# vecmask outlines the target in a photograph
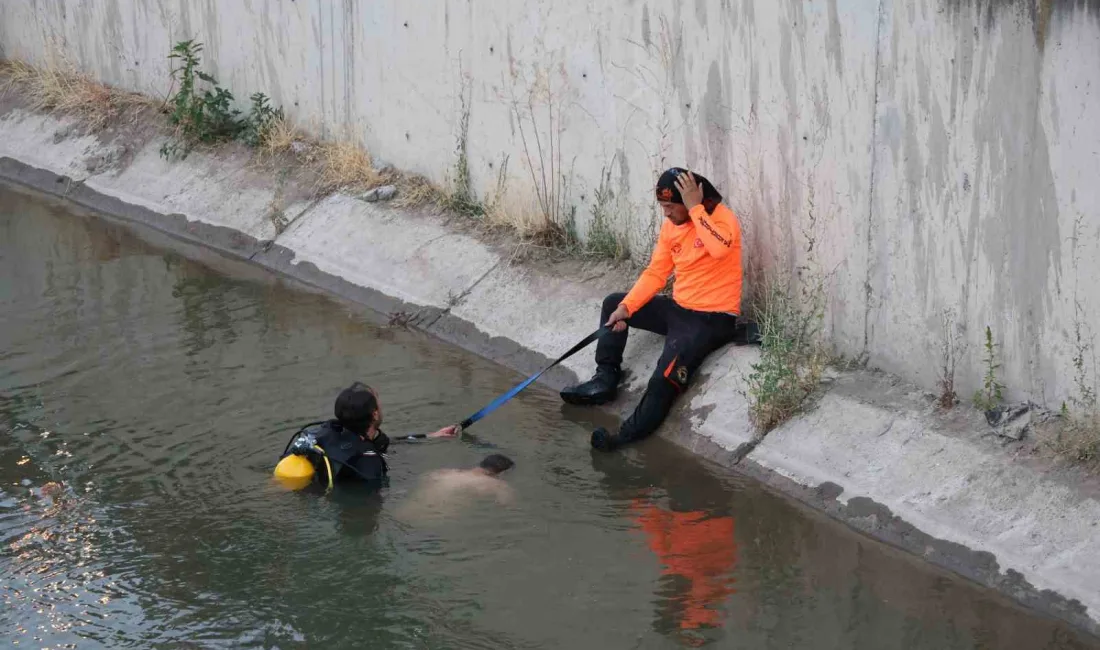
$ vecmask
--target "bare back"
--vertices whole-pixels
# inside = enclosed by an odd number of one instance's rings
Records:
[[[514,502],[514,491],[505,481],[476,470],[443,469],[432,472],[423,478],[417,488],[402,505],[399,509],[399,517],[403,519],[417,519],[425,517],[454,515],[458,513],[465,507],[475,501],[492,499],[501,505],[508,505]]]

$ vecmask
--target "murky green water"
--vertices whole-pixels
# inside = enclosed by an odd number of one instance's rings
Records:
[[[389,487],[377,494],[347,488],[328,496],[284,491],[269,478],[274,461],[297,423],[327,417],[337,390],[358,378],[380,389],[389,432],[429,430],[460,419],[518,381],[514,374],[417,333],[385,328],[378,317],[287,285],[252,268],[173,243],[153,233],[140,234],[0,189],[0,644],[30,648],[306,648],[650,648],[710,645],[725,648],[1086,648],[1098,644],[990,593],[925,566],[732,476],[723,475],[658,439],[616,455],[593,455],[586,445],[591,423],[567,419],[552,392],[536,387],[476,426],[481,440],[518,461],[506,478],[517,494],[511,507],[474,501],[441,518],[408,515],[419,477],[433,469],[474,465],[488,450],[471,443],[442,441],[396,448]]]

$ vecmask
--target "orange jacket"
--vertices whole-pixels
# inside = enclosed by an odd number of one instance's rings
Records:
[[[701,204],[689,210],[690,221],[678,226],[666,219],[663,224],[649,264],[622,303],[632,315],[651,300],[666,284],[671,273],[675,272],[673,300],[686,309],[708,312],[725,312],[739,315],[742,284],[741,251],[741,233],[738,219],[726,205],[720,203],[710,215]]]

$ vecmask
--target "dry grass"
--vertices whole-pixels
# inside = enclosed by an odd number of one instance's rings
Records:
[[[293,142],[306,142],[304,134],[300,131],[285,117],[274,118],[264,130],[258,148],[260,157],[273,157],[291,150]]]
[[[445,201],[445,193],[428,179],[420,175],[398,174],[395,181],[399,191],[394,201],[395,206],[401,208],[413,208],[427,206],[442,206]]]
[[[46,66],[36,67],[17,61],[3,63],[3,71],[7,79],[2,90],[18,89],[35,109],[59,113],[76,118],[93,131],[100,130],[124,117],[129,112],[154,106],[157,101],[145,96],[116,89],[94,81],[86,75],[78,71],[72,63],[61,56],[50,56]]]
[[[1037,438],[1056,455],[1092,471],[1100,471],[1100,414],[1093,410],[1082,413],[1071,413],[1064,406],[1060,417],[1053,418],[1037,427]]]
[[[519,238],[520,243],[513,256],[514,260],[524,257],[535,249],[554,254],[571,254],[583,252],[572,231],[558,223],[548,220],[535,191],[518,191],[507,185],[503,173],[498,179],[497,187],[484,209],[483,224],[490,229],[504,231]]]
[[[321,167],[320,177],[318,182],[321,190],[326,192],[342,190],[349,191],[365,190],[377,185],[384,179],[374,167],[372,159],[368,151],[357,143],[348,140],[321,142],[317,147],[317,154]]]
[[[536,197],[532,196],[522,196],[515,192],[505,191],[500,193],[486,206],[485,215],[485,223],[491,227],[510,230],[523,239],[536,239],[546,228],[545,218]]]

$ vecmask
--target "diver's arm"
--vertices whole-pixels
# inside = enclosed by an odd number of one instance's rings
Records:
[[[431,433],[409,434],[399,437],[391,438],[391,441],[400,442],[411,442],[431,438],[442,438],[457,437],[459,427],[452,425]]]
[[[426,434],[426,437],[431,438],[452,438],[457,436],[460,431],[460,427],[457,425],[450,425],[432,433]]]

